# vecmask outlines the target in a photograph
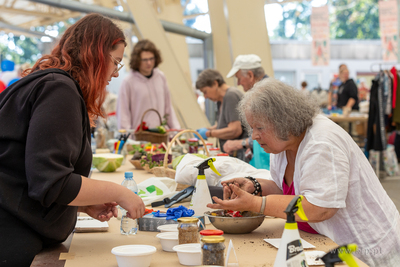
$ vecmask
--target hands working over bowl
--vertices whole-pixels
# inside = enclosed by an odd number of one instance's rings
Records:
[[[254,185],[252,181],[246,178],[236,178],[228,180],[222,182],[223,188],[223,200],[216,197],[212,197],[216,204],[208,204],[207,207],[214,209],[219,209],[241,211],[252,211],[257,212],[260,210],[262,199],[258,197],[253,196],[251,193],[255,191]]]

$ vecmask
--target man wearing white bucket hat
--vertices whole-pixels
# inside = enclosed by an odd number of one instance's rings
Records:
[[[256,82],[268,77],[265,72],[261,64],[261,58],[254,54],[248,54],[246,55],[241,55],[237,56],[234,63],[232,68],[229,72],[226,77],[230,78],[234,75],[237,79],[237,84],[242,86],[245,92],[246,92],[252,88]],[[246,155],[251,154],[249,149],[253,150],[253,141],[250,133],[249,137],[242,140],[229,140],[225,143],[223,147],[224,151],[228,153],[244,148],[248,148]],[[261,158],[254,154],[254,157],[256,157],[249,163],[257,168],[264,168],[269,169],[269,155],[261,150],[257,149],[257,151],[261,151]]]
[[[243,86],[245,93],[252,88],[256,82],[268,77],[265,72],[261,64],[261,58],[254,54],[249,54],[247,55],[240,55],[236,58],[232,68],[229,72],[226,77],[230,79],[233,75],[238,79],[237,84]]]

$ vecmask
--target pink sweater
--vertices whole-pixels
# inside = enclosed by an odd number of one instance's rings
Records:
[[[129,74],[125,78],[122,83],[119,92],[117,108],[118,126],[119,129],[136,129],[140,123],[143,113],[147,110],[151,108],[155,109],[159,112],[162,119],[165,114],[169,114],[168,119],[168,127],[171,129],[180,129],[180,125],[178,121],[172,106],[170,94],[166,79],[162,71],[156,68],[153,71],[153,75],[149,78],[143,76],[140,72],[131,70]],[[150,110],[143,119],[151,129],[160,125],[160,121],[156,113]]]

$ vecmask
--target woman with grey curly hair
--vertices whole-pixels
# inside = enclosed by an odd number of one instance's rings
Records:
[[[297,216],[299,230],[326,235],[338,244],[356,243],[360,249],[354,254],[370,266],[398,266],[400,262],[400,216],[394,204],[388,196],[364,154],[348,133],[339,126],[318,112],[317,104],[297,90],[277,80],[270,78],[257,83],[242,99],[238,108],[242,119],[246,122],[248,129],[252,130],[252,136],[271,157],[270,171],[272,179],[256,179],[251,177],[231,179],[223,182],[224,192],[224,200],[214,197],[215,204],[207,204],[210,208],[260,212],[269,216],[286,218],[284,211],[295,195],[304,195],[303,206],[309,222],[301,222]]]
[[[287,141],[290,135],[298,137],[313,123],[313,119],[319,111],[318,103],[313,102],[311,98],[306,98],[300,91],[294,90],[290,86],[271,78],[262,81],[255,85],[253,89],[248,92],[239,104],[238,108],[241,119],[250,133],[251,129],[246,119],[246,113],[251,113],[253,118],[262,123],[264,127],[273,128],[276,132],[277,137]],[[261,87],[265,90],[256,89]]]

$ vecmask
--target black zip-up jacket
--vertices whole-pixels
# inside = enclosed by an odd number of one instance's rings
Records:
[[[57,69],[48,69],[41,71],[37,71],[19,80],[0,94],[0,207],[27,224],[45,239],[60,242],[64,241],[73,230],[76,222],[77,207],[66,206],[77,196],[81,186],[81,175],[87,177],[90,171],[92,156],[90,145],[90,125],[86,107],[79,85],[67,72]]]

